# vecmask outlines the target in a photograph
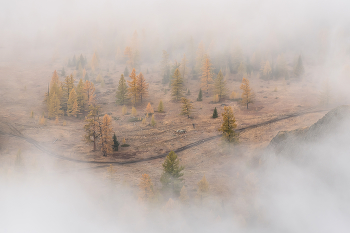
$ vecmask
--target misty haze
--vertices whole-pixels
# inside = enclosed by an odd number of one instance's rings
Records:
[[[350,2],[345,0],[327,1],[304,0],[170,1],[151,0],[111,1],[76,0],[68,1],[0,1],[0,233],[44,232],[185,232],[350,232]]]

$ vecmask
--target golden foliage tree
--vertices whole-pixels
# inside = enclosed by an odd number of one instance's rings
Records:
[[[73,88],[70,93],[69,98],[67,104],[67,115],[69,116],[73,116],[77,117],[77,114],[79,111],[78,105],[77,96],[75,89]]]
[[[177,68],[174,73],[173,78],[172,85],[171,83],[172,89],[172,95],[174,100],[179,100],[183,95],[184,88],[183,83],[183,79],[178,68]]]
[[[206,94],[209,94],[209,90],[211,89],[213,83],[212,74],[212,69],[211,64],[209,59],[210,58],[206,56],[206,57],[203,63],[202,70],[202,75],[201,82],[203,90],[207,91],[206,92]]]
[[[144,77],[142,73],[140,72],[138,76],[137,77],[137,91],[141,102],[142,104],[143,97],[147,96],[148,94],[148,88],[149,84],[147,84]]]
[[[132,107],[132,113],[131,113],[133,117],[136,117],[137,115],[137,111],[135,107]]]
[[[54,118],[60,116],[62,114],[61,105],[60,101],[56,93],[57,92],[52,92],[54,93],[50,94],[48,113],[48,117],[50,118]]]
[[[67,114],[68,102],[69,96],[71,92],[71,91],[74,87],[74,80],[75,82],[73,75],[71,74],[70,76],[66,76],[66,77],[63,83],[62,88],[63,92],[61,104],[62,104],[62,108],[65,114],[66,112]]]
[[[111,124],[112,124],[112,118],[107,114],[105,114],[103,118],[101,123],[99,124],[100,130],[100,142],[101,150],[103,154],[103,156],[107,156],[107,155],[112,149],[113,141],[112,136],[113,138],[113,132]]]
[[[198,182],[198,189],[197,194],[200,198],[202,201],[204,195],[205,197],[208,194],[209,190],[209,184],[206,179],[204,174],[202,179]]]
[[[84,90],[84,83],[82,79],[80,79],[78,84],[76,88],[77,100],[79,111],[80,113],[84,113],[87,107],[87,98],[86,94]]]
[[[223,120],[221,127],[218,130],[222,132],[225,139],[230,142],[235,142],[238,140],[237,135],[235,131],[235,129],[237,126],[235,122],[235,120],[232,109],[230,106],[224,106],[224,110],[222,114]]]
[[[228,91],[227,90],[227,84],[221,71],[222,70],[220,70],[216,79],[215,80],[215,86],[214,93],[219,96],[219,101],[224,97],[226,96]]]
[[[140,192],[139,194],[139,198],[144,201],[151,201],[154,197],[153,184],[149,175],[147,174],[143,174],[141,177],[141,179],[139,185]]]
[[[184,185],[181,189],[179,199],[183,204],[187,204],[189,200],[189,196],[188,195],[187,190]]]
[[[253,103],[254,96],[252,92],[252,89],[250,88],[249,81],[247,78],[243,78],[242,81],[240,88],[243,92],[242,93],[242,104],[247,106],[247,110],[248,108],[249,103]]]
[[[122,108],[122,115],[126,115],[127,113],[127,107],[124,105]]]
[[[181,100],[182,104],[181,116],[182,115],[187,115],[188,117],[189,119],[190,117],[190,115],[192,111],[193,107],[190,101],[187,99],[183,97]]]
[[[135,67],[134,66],[133,61],[133,55],[131,47],[127,46],[124,51],[124,56],[126,59],[126,65],[130,67],[131,68]]]
[[[156,125],[156,121],[155,120],[154,115],[152,115],[150,125],[151,123],[152,128],[153,127]]]
[[[84,127],[86,133],[85,136],[86,141],[91,142],[93,142],[93,150],[96,151],[96,149],[97,139],[98,139],[100,135],[99,118],[99,107],[94,105],[92,105],[88,108],[90,108],[90,112],[89,113],[86,117],[85,122],[86,120],[86,123]]]
[[[153,108],[152,107],[150,102],[149,102],[146,108],[146,113],[151,114],[155,113],[154,112]]]
[[[95,88],[93,83],[87,80],[85,82],[84,89],[86,97],[87,102],[89,106],[93,105],[95,102]]]
[[[121,79],[120,77],[119,83],[116,94],[117,102],[119,104],[124,105],[126,102],[128,98],[128,89],[125,78],[124,79],[124,74],[121,74]]]
[[[137,80],[136,71],[134,67],[129,77],[131,78],[131,81],[127,81],[129,86],[128,90],[129,92],[130,97],[133,105],[135,105],[137,103],[138,97],[138,91]]]

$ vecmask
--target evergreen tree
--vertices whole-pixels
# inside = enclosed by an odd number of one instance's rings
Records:
[[[64,67],[62,67],[61,73],[61,77],[64,77],[66,74]]]
[[[191,95],[191,93],[189,89],[188,88],[186,95]]]
[[[294,70],[294,74],[297,78],[301,77],[304,73],[305,69],[304,71],[304,67],[301,56],[300,54],[297,61],[297,65],[296,63]]]
[[[114,132],[113,139],[113,149],[114,151],[118,151],[119,145],[119,141],[118,143],[117,138]]]
[[[197,101],[202,101],[202,91],[200,88],[198,96]]]
[[[119,83],[116,94],[117,102],[118,104],[123,105],[126,103],[128,96],[128,88],[123,74],[121,74],[121,79],[120,77]]]
[[[207,55],[203,63],[202,70],[202,75],[201,82],[202,86],[205,90],[207,95],[209,94],[209,89],[210,91],[213,82],[212,75],[212,69],[210,61]]]
[[[140,181],[139,186],[140,191],[139,198],[144,201],[151,201],[154,197],[153,185],[150,176],[147,174],[143,174]]]
[[[243,78],[242,80],[242,84],[241,84],[240,88],[243,92],[242,93],[242,104],[246,105],[248,110],[248,105],[249,103],[253,103],[254,96],[251,89],[249,84],[249,80],[247,78]]]
[[[190,115],[192,111],[193,107],[189,100],[183,97],[181,100],[182,104],[181,116],[182,115],[187,115],[189,119],[190,117]]]
[[[171,86],[172,84],[172,95],[174,100],[179,100],[183,95],[183,88],[184,90],[183,83],[183,79],[180,73],[179,69],[176,69],[173,76],[173,80]]]
[[[227,95],[227,84],[221,71],[222,70],[220,70],[216,79],[215,80],[215,91],[214,93],[219,96],[219,100],[220,102],[222,98]]]
[[[67,104],[67,115],[69,116],[73,116],[77,117],[77,114],[79,111],[77,97],[77,95],[74,88],[73,88],[70,93],[69,98]]]
[[[222,113],[223,121],[222,126],[218,130],[222,132],[225,139],[230,142],[235,142],[238,140],[237,135],[235,131],[235,129],[237,126],[235,122],[235,120],[232,109],[230,106],[224,106],[224,112]]]
[[[112,147],[112,142],[113,144],[112,137],[112,128],[111,123],[112,120],[110,116],[106,114],[105,114],[103,118],[101,123],[99,123],[100,131],[100,142],[101,150],[103,154],[103,156],[107,156],[107,154],[111,151]]]
[[[215,107],[212,118],[217,118],[218,116],[217,108]]]
[[[183,174],[182,172],[184,169],[184,167],[179,165],[179,161],[175,152],[171,151],[167,156],[162,166],[163,166],[163,172],[160,179],[164,189],[171,189],[174,193],[178,193],[180,190],[183,178],[182,179]]]
[[[148,88],[149,84],[147,84],[144,77],[142,73],[140,72],[138,76],[137,77],[137,88],[138,94],[141,102],[142,104],[143,97],[147,96],[148,94]]]
[[[124,77],[128,77],[129,75],[129,71],[127,65],[124,70]]]
[[[163,112],[164,110],[163,103],[161,99],[158,106],[158,112]]]
[[[92,105],[88,108],[90,108],[90,111],[86,118],[86,123],[84,127],[86,133],[85,135],[85,139],[89,142],[93,142],[93,150],[96,151],[96,147],[97,139],[98,139],[100,135],[99,118],[99,107],[97,106]]]
[[[137,103],[138,97],[138,93],[137,78],[135,69],[134,67],[130,75],[131,81],[127,81],[129,86],[128,91],[133,105],[135,105]]]

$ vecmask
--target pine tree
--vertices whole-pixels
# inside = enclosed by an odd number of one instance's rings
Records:
[[[184,167],[179,165],[179,161],[175,152],[171,151],[167,156],[162,166],[163,166],[163,172],[160,179],[164,189],[170,189],[177,194],[180,190],[181,184],[183,179],[182,179]]]
[[[158,112],[163,112],[164,110],[163,103],[161,99],[158,106]]]
[[[129,77],[131,78],[131,81],[127,81],[129,86],[128,91],[133,105],[135,105],[137,103],[138,97],[137,80],[137,78],[135,68],[134,68],[131,73]]]
[[[202,86],[206,92],[207,96],[209,94],[209,90],[211,89],[213,81],[212,76],[212,70],[210,61],[207,55],[203,63],[202,70],[202,75],[201,82]]]
[[[187,195],[187,191],[184,185],[181,189],[179,199],[183,204],[188,204],[189,198],[188,193]]]
[[[189,119],[190,117],[190,115],[192,111],[193,107],[189,100],[183,97],[181,100],[182,104],[181,116],[182,115],[187,115]]]
[[[78,108],[80,113],[85,113],[85,111],[87,107],[87,98],[86,94],[84,90],[84,84],[82,79],[80,79],[76,89],[77,98]]]
[[[180,73],[179,69],[176,69],[173,76],[173,80],[171,85],[172,87],[172,95],[174,100],[179,100],[183,95],[183,88],[184,90],[183,83],[183,79]]]
[[[191,95],[191,93],[189,89],[187,89],[187,91],[186,95],[189,95],[187,96]]]
[[[227,90],[227,84],[221,71],[222,70],[220,70],[216,79],[215,80],[215,92],[213,92],[219,96],[219,100],[220,102],[222,98],[226,96],[228,91]]]
[[[146,108],[146,113],[151,114],[155,113],[154,112],[153,108],[152,107],[150,102],[149,102]]]
[[[86,97],[87,102],[89,106],[93,105],[95,102],[95,88],[93,83],[87,80],[85,82],[84,89]]]
[[[97,139],[98,139],[100,135],[99,118],[99,107],[97,106],[91,105],[89,114],[87,116],[85,121],[87,122],[84,127],[86,133],[85,135],[85,139],[89,142],[93,142],[93,150],[96,151],[96,147]]]
[[[222,132],[225,139],[230,142],[237,142],[238,139],[236,134],[235,129],[237,126],[235,122],[235,120],[232,109],[230,106],[224,106],[224,112],[222,113],[223,121],[222,126],[218,130]]]
[[[143,174],[140,181],[139,186],[140,191],[139,198],[144,201],[151,201],[154,197],[153,185],[150,176],[147,174]]]
[[[69,98],[67,104],[67,115],[69,116],[73,116],[77,117],[77,114],[79,111],[77,97],[77,95],[74,88],[73,88],[70,93]]]
[[[212,118],[214,118],[214,119],[218,117],[218,115],[217,108],[215,107]]]
[[[242,104],[246,105],[248,110],[248,104],[253,102],[254,96],[251,89],[249,85],[249,80],[247,78],[243,78],[242,80],[242,84],[241,84],[240,88],[243,92],[242,93]]]
[[[147,84],[144,77],[142,73],[140,72],[138,76],[137,77],[137,91],[141,102],[142,104],[143,97],[147,96],[148,94],[148,88],[149,84]]]
[[[117,102],[118,104],[123,105],[126,103],[128,96],[128,88],[123,74],[121,74],[121,79],[120,77],[119,83],[116,94]]]
[[[200,88],[198,96],[197,101],[202,101],[202,91]]]
[[[60,101],[55,91],[51,95],[49,102],[48,117],[50,118],[54,118],[61,115],[62,114],[61,105]]]
[[[113,139],[113,149],[114,151],[118,151],[119,145],[119,141],[118,143],[117,138],[114,132]]]
[[[297,65],[296,63],[294,70],[294,74],[297,78],[301,77],[304,73],[305,69],[304,71],[304,67],[301,56],[300,54],[297,61]]]
[[[127,65],[124,70],[124,77],[128,77],[129,75],[129,71]]]
[[[107,156],[107,154],[111,151],[112,147],[113,140],[112,139],[112,125],[111,127],[112,120],[110,116],[106,114],[105,114],[103,118],[101,123],[99,124],[100,130],[100,142],[101,150],[103,154],[103,156]]]

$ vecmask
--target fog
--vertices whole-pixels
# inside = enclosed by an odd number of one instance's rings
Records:
[[[116,54],[132,44],[133,33],[137,31],[140,54],[140,70],[151,69],[157,73],[162,57],[162,50],[169,52],[171,62],[180,61],[183,55],[197,50],[199,42],[203,42],[205,49],[215,61],[230,57],[237,47],[242,48],[244,58],[248,58],[258,51],[268,60],[275,61],[279,54],[285,54],[289,67],[293,67],[295,58],[302,54],[306,67],[312,67],[307,70],[307,81],[313,82],[318,90],[322,88],[322,81],[329,80],[333,97],[333,106],[349,104],[350,70],[350,14],[350,1],[341,0],[331,1],[302,0],[288,1],[267,0],[207,1],[163,1],[157,0],[141,1],[83,1],[77,0],[65,1],[14,1],[0,2],[0,67],[32,67],[48,66],[52,71],[61,69],[73,55],[83,54],[90,61],[94,52],[111,68],[115,63],[125,64],[116,60]],[[241,160],[238,165],[232,160],[227,161],[229,168],[220,172],[224,174],[237,174],[236,167],[240,167],[243,174],[255,174],[251,190],[237,182],[227,184],[227,190],[236,190],[229,198],[211,195],[202,203],[195,201],[183,206],[176,198],[174,203],[167,203],[167,199],[154,203],[143,203],[138,197],[138,187],[127,185],[121,180],[110,180],[104,177],[106,170],[96,174],[93,169],[81,169],[74,166],[64,171],[54,162],[44,159],[48,156],[35,148],[24,153],[37,154],[36,167],[17,170],[3,163],[0,168],[0,232],[131,232],[318,232],[348,232],[350,228],[350,144],[350,120],[344,120],[329,134],[316,140],[298,145],[298,152],[288,156],[268,149],[259,149],[256,153],[261,160],[260,166],[252,166]],[[4,88],[19,85],[0,73],[0,85]],[[233,155],[236,149],[226,149]],[[240,151],[246,151],[243,145]],[[0,143],[2,148],[7,146]]]

